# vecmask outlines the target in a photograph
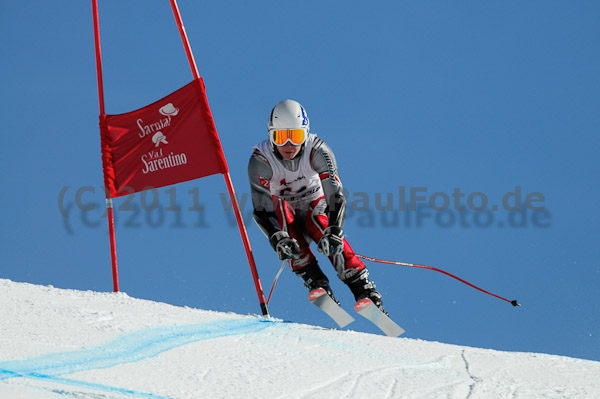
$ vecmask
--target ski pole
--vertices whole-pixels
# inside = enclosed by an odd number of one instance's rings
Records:
[[[362,255],[356,253],[352,253],[357,257],[375,262],[387,264],[391,264],[408,267],[418,268],[431,270],[436,271],[442,273],[474,288],[482,292],[495,297],[512,304],[514,306],[522,306],[515,300],[509,300],[503,297],[485,290],[454,275],[441,269],[429,266],[416,264],[393,261],[385,260],[378,259]]]
[[[287,261],[285,260],[284,260],[278,272],[275,277],[266,302],[268,306],[277,281],[279,277],[284,269],[285,265]]]
[[[266,302],[266,303],[268,307],[273,292],[277,281],[284,268],[287,261],[288,260],[284,260],[278,272],[275,277],[273,282]],[[283,231],[287,232],[287,220],[285,219],[285,215],[281,198],[278,198],[279,202],[280,212],[282,216]]]

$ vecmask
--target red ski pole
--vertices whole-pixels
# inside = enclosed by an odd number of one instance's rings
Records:
[[[441,269],[429,266],[416,264],[393,261],[383,260],[370,257],[354,253],[353,255],[363,259],[368,260],[375,262],[387,264],[391,264],[408,267],[418,268],[431,270],[439,272],[451,277],[480,291],[487,294],[495,297],[512,304],[514,306],[522,306],[515,300],[509,300],[503,297],[483,289],[456,276],[452,274]]]

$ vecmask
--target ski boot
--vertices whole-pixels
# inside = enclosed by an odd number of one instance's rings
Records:
[[[343,282],[348,285],[348,286],[352,292],[357,302],[363,299],[368,298],[385,314],[389,316],[389,314],[384,310],[381,298],[383,297],[376,289],[375,283],[369,280],[369,274],[366,268]]]
[[[307,287],[310,292],[318,288],[323,288],[334,301],[339,304],[339,303],[335,298],[330,287],[328,278],[322,271],[319,266],[315,258],[308,266],[294,272],[303,279],[305,287]]]

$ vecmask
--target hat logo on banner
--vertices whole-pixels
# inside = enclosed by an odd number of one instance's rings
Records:
[[[167,104],[161,108],[160,108],[159,112],[163,115],[168,116],[175,116],[178,114],[179,110],[177,107],[176,109],[172,103],[169,103]]]
[[[153,143],[155,143],[155,147],[158,147],[161,143],[164,144],[168,144],[167,140],[166,142],[166,136],[160,131],[155,134],[154,135],[152,138]]]

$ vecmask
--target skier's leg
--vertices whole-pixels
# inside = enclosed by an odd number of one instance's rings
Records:
[[[318,288],[323,288],[329,295],[333,300],[339,303],[335,298],[329,284],[329,281],[327,277],[323,272],[320,267],[316,258],[315,257],[309,265],[294,271],[299,277],[303,279],[305,287],[312,291]]]
[[[368,297],[383,313],[387,314],[384,309],[381,298],[382,298],[381,294],[377,291],[375,283],[369,280],[369,271],[365,268],[353,277],[343,281],[348,285],[357,302]]]
[[[298,259],[290,261],[291,270],[304,281],[304,285],[311,291],[317,288],[324,288],[333,299],[333,295],[329,285],[329,280],[319,267],[318,262],[305,237],[304,226],[303,221],[299,219],[297,213],[287,202],[282,200],[281,207],[278,200],[275,207],[279,224],[282,229],[287,228],[288,234],[298,242],[302,256]]]
[[[376,290],[375,283],[369,280],[369,274],[363,261],[355,255],[348,241],[344,237],[344,253],[328,257],[336,270],[339,278],[346,284],[347,284],[357,301],[369,297],[383,312],[383,307],[381,299],[381,294]],[[327,206],[324,196],[313,202],[307,213],[306,222],[306,229],[312,239],[317,243],[323,235],[324,230],[328,227]]]
[[[312,202],[307,212],[305,224],[306,230],[311,239],[317,242],[322,238],[325,229],[328,227],[327,206],[324,196]],[[338,255],[329,256],[330,261],[334,267],[340,279],[344,281],[351,278],[366,267],[362,260],[355,255],[348,241],[344,238],[344,251]]]

